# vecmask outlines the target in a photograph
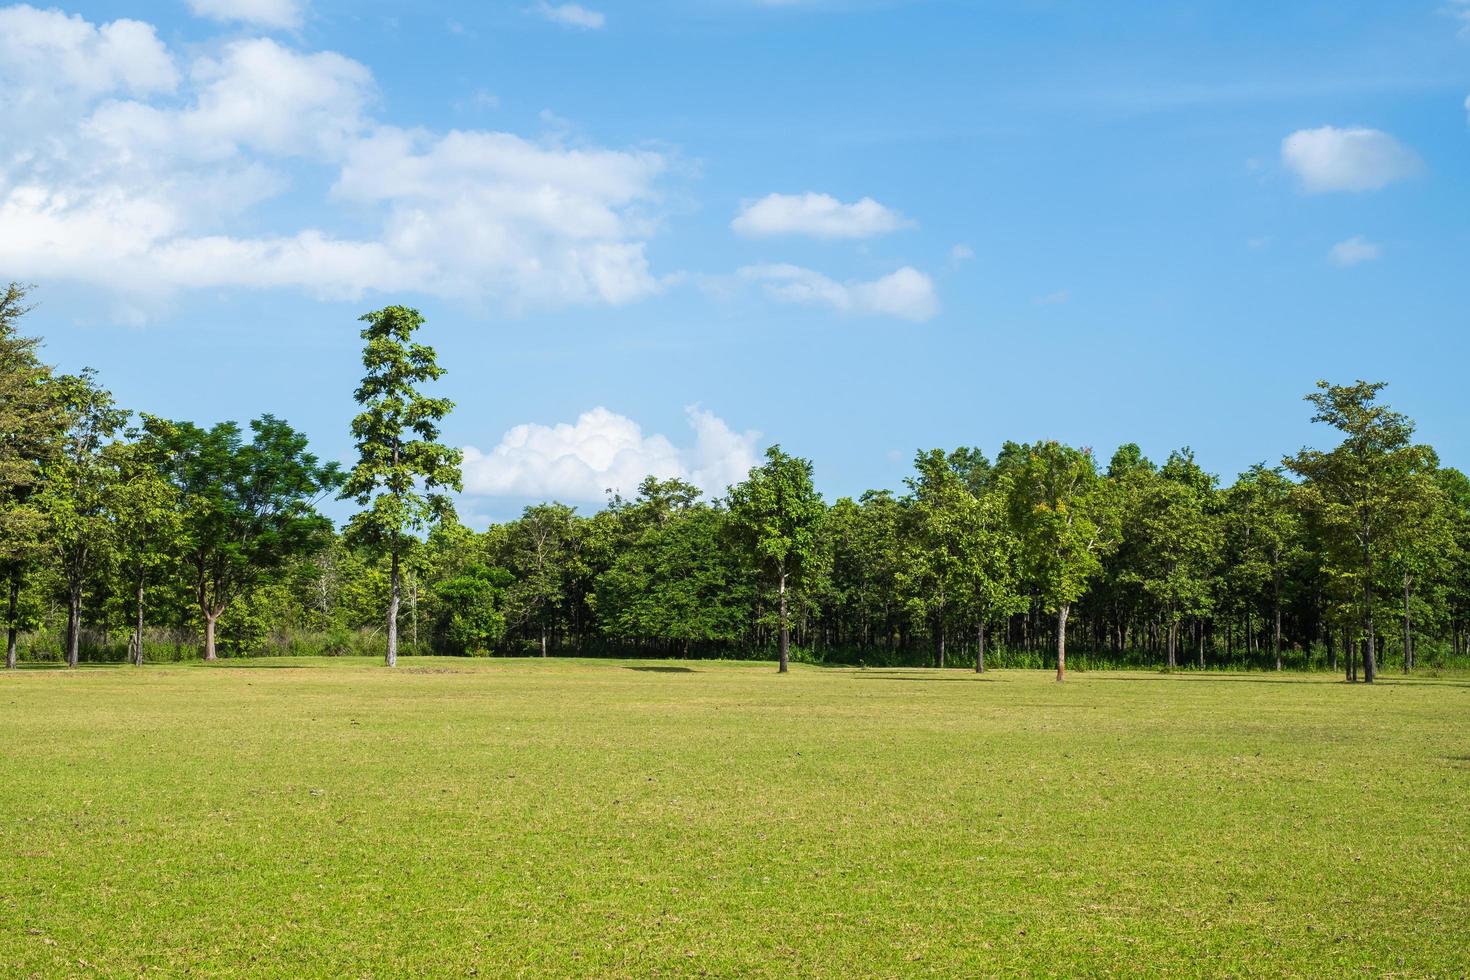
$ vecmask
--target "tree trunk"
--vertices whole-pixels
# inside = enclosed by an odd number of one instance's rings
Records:
[[[75,668],[79,663],[79,653],[81,606],[82,599],[80,582],[72,584],[69,588],[68,599],[68,616],[66,636],[66,660],[68,667]]]
[[[12,571],[9,577],[9,590],[7,622],[6,670],[15,669],[17,664],[18,626],[17,620],[20,585],[20,574],[16,571]]]
[[[400,568],[400,558],[395,546],[391,555],[390,566],[390,599],[387,617],[387,645],[385,663],[387,667],[396,667],[398,648],[397,624],[401,597]]]
[[[1167,666],[1171,669],[1177,668],[1177,635],[1178,625],[1177,620],[1171,619],[1168,628],[1166,641],[1167,645]]]
[[[945,632],[941,613],[941,618],[937,632],[937,667],[942,670],[945,666]]]
[[[548,629],[543,623],[540,633],[540,656],[545,659],[548,655],[549,640],[548,635]]]
[[[1066,675],[1065,658],[1066,628],[1070,607],[1070,603],[1063,603],[1059,605],[1057,617],[1057,673],[1056,680],[1060,683],[1065,681]]]
[[[779,570],[779,662],[778,673],[785,673],[789,672],[789,631],[787,601],[787,574],[783,563]]]
[[[206,608],[203,612],[205,623],[205,636],[204,661],[211,662],[217,660],[216,637],[216,626],[217,620],[222,611]]]
[[[1198,667],[1201,671],[1205,669],[1205,626],[1202,620],[1195,624],[1196,627],[1197,661]]]
[[[986,624],[982,619],[978,627],[977,634],[977,646],[976,673],[985,673]]]
[[[1404,602],[1403,671],[1406,675],[1413,668],[1413,655],[1410,600],[1411,596],[1410,585],[1411,580],[1409,575],[1404,574]]]
[[[1275,660],[1275,668],[1279,673],[1282,669],[1281,642],[1282,638],[1282,612],[1280,598],[1280,582],[1278,574],[1276,581],[1275,592],[1273,602],[1273,649]]]
[[[1366,539],[1363,546],[1364,568],[1363,592],[1366,633],[1366,641],[1363,651],[1363,679],[1365,683],[1373,683],[1376,675],[1375,627],[1373,613],[1373,600],[1371,576],[1371,563],[1369,546]]]
[[[143,664],[143,646],[145,606],[145,573],[140,569],[137,574],[135,584],[135,627],[133,640],[132,663],[140,668]]]

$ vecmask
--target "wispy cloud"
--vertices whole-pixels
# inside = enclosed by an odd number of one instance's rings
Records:
[[[576,3],[553,4],[545,0],[541,0],[530,9],[531,12],[551,22],[566,26],[584,29],[602,29],[606,23],[606,17],[602,12],[593,10]]]
[[[1382,252],[1381,246],[1368,240],[1363,235],[1357,235],[1333,245],[1329,252],[1329,260],[1340,267],[1350,267],[1378,259]]]
[[[917,322],[927,321],[938,313],[939,304],[932,278],[908,265],[877,279],[839,282],[813,270],[790,264],[764,264],[742,268],[737,274],[746,281],[760,283],[769,297],[782,302],[826,308],[843,314],[892,317]]]

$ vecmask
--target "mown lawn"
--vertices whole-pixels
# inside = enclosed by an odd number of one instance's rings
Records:
[[[1077,973],[1465,975],[1470,969],[1470,681],[1460,677],[1351,687],[1326,676],[1079,674],[1060,687],[1046,673],[797,669],[781,678],[766,664],[406,660],[396,673],[362,661],[267,661],[219,666],[26,670],[0,677],[0,976],[235,972],[281,976],[538,975],[881,976]]]

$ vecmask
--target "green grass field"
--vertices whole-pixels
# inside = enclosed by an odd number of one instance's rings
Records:
[[[1078,674],[1061,687],[1047,673],[798,669],[782,678],[766,664],[406,660],[396,673],[361,661],[265,661],[206,666],[24,670],[0,678],[0,975],[244,973],[282,976],[529,975],[892,976],[1062,973],[1463,976],[1470,970],[1470,685],[1463,677],[1349,686],[1325,676]]]

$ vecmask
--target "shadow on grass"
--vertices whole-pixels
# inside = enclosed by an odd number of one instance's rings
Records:
[[[937,675],[931,676],[893,675],[868,672],[855,672],[851,675],[857,679],[912,682],[963,682],[970,683],[982,681],[989,682],[994,678],[971,674],[963,676],[953,676]]]
[[[624,665],[624,669],[642,672],[665,673],[691,673],[698,672],[691,668],[680,666],[627,665]]]
[[[1235,675],[1221,673],[1163,672],[1154,672],[1120,676],[1101,676],[1093,675],[1090,679],[1104,681],[1153,681],[1190,680],[1202,682],[1215,681],[1230,683],[1241,683],[1295,685],[1306,683],[1348,684],[1343,678],[1328,674],[1301,674],[1283,678]],[[1424,678],[1380,677],[1375,684],[1385,686],[1470,687],[1470,682],[1453,681]],[[1074,671],[1075,676],[1086,676],[1090,672]]]

